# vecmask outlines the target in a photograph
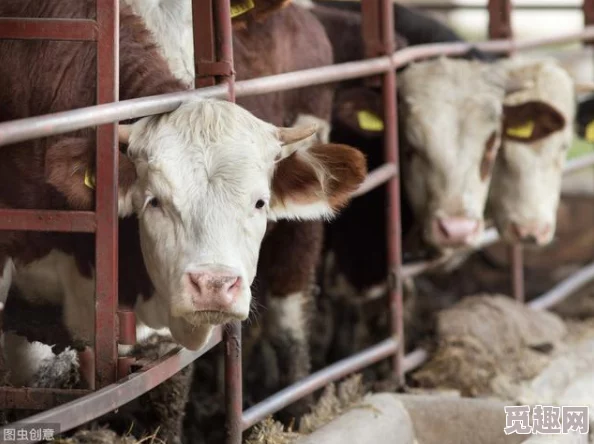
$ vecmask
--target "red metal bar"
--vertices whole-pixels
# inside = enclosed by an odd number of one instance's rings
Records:
[[[60,432],[66,432],[114,410],[154,388],[184,368],[220,342],[221,338],[221,330],[217,328],[206,345],[198,351],[192,352],[186,349],[174,349],[159,359],[151,363],[120,381],[98,390],[75,400],[25,419],[27,423],[60,423]],[[0,427],[0,436],[4,436],[4,429],[14,429],[16,423]],[[18,442],[27,443],[35,442],[23,440]]]
[[[0,409],[15,409],[38,410],[44,410],[79,398],[91,392],[88,390],[64,389],[60,390],[56,389],[25,388],[0,387]]]
[[[80,366],[79,371],[82,380],[86,383],[86,387],[90,390],[94,390],[96,386],[95,375],[95,356],[92,348],[87,347],[82,351],[78,352],[78,358]]]
[[[118,344],[125,345],[132,345],[136,344],[136,325],[135,314],[132,308],[127,308],[119,307],[117,312],[118,316],[118,327],[119,331],[118,338]]]
[[[237,321],[226,326],[224,331],[225,359],[225,395],[227,444],[242,444],[242,416],[243,402],[241,341],[242,337],[241,323]],[[215,20],[215,43],[217,62],[224,62],[216,66],[224,69],[225,65],[233,67],[233,47],[231,13],[229,0],[215,0],[214,4]],[[227,84],[228,91],[228,100],[235,103],[234,74],[232,69],[231,72],[223,72],[216,79]]]
[[[274,413],[282,409],[305,396],[333,382],[389,357],[395,354],[400,347],[398,341],[394,338],[389,338],[377,344],[329,366],[278,392],[265,400],[251,407],[244,412],[242,428],[245,430]]]
[[[392,362],[396,378],[400,384],[404,384],[404,375],[402,364],[404,353],[403,307],[402,296],[402,279],[401,224],[400,201],[400,175],[391,178],[388,183],[387,224],[388,264],[387,264],[391,321],[390,324],[393,337],[397,337],[401,345],[394,355]],[[399,172],[398,124],[397,113],[396,90],[396,77],[395,68],[386,72],[383,77],[383,91],[384,119],[387,123],[384,135],[385,145],[385,159],[387,163],[395,166],[397,173]],[[380,14],[377,24],[381,32],[382,48],[383,54],[393,54],[395,49],[393,5],[391,0],[379,0],[377,3]]]
[[[76,232],[94,232],[96,228],[95,214],[93,212],[71,211],[35,210],[18,210],[0,209],[0,230],[35,231]]]
[[[36,18],[4,18],[0,17],[0,39],[26,39],[49,40],[90,41],[95,41],[97,38],[97,24],[94,20],[82,19],[58,19]]]
[[[585,26],[588,26],[594,24],[594,0],[583,0],[582,7],[583,12],[584,16],[584,22]],[[586,40],[584,43],[590,46],[594,41],[593,39]]]
[[[292,89],[364,77],[384,72],[417,60],[440,55],[458,55],[466,52],[473,47],[489,53],[502,53],[515,49],[529,49],[549,45],[567,43],[594,38],[594,26],[590,26],[583,31],[567,33],[553,37],[540,38],[514,42],[508,41],[492,41],[473,44],[467,43],[453,43],[422,45],[402,49],[392,55],[372,59],[286,73],[241,81],[235,83],[235,97],[242,97]],[[223,98],[228,94],[228,88],[222,85],[212,87],[123,101],[116,103],[91,107],[0,123],[0,146],[27,140],[75,131],[80,129],[117,121],[172,111],[184,101],[198,97]]]
[[[398,175],[397,167],[393,164],[385,164],[370,172],[367,176],[365,180],[359,187],[352,195],[354,197],[360,196],[379,186],[383,184],[392,178]]]
[[[216,61],[216,56],[213,35],[214,37],[214,27],[213,4],[212,0],[192,0],[193,30],[194,43],[195,85],[196,88],[207,86],[211,86],[215,84],[215,79],[209,74],[202,73],[203,62],[210,63]]]
[[[511,4],[510,0],[488,0],[488,7],[489,15],[488,34],[490,39],[506,39],[511,38],[512,34],[511,17]]]
[[[118,195],[118,152],[116,132],[116,125],[108,124],[97,128],[97,151],[96,155],[97,173],[96,208],[97,218],[96,253],[95,353],[96,388],[104,387],[116,380],[117,356],[117,329],[115,316],[118,298],[118,213],[117,209]],[[97,21],[99,28],[99,36],[97,46],[97,103],[101,104],[118,101],[119,67],[119,0],[97,0]]]

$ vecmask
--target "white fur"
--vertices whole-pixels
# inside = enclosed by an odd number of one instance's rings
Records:
[[[2,310],[5,306],[10,288],[12,284],[14,271],[14,264],[12,259],[7,259],[4,265],[2,272],[0,275],[0,310]]]
[[[313,9],[314,5],[315,6],[312,0],[292,0],[292,3],[306,9]]]
[[[271,296],[269,300],[270,321],[274,330],[277,331],[290,333],[293,339],[302,340],[306,340],[305,321],[305,312],[304,307],[306,299],[302,292],[298,292],[279,297]]]
[[[34,376],[40,368],[42,361],[55,356],[51,346],[46,345],[39,342],[29,342],[26,338],[10,332],[5,332],[2,336],[2,348],[4,353],[6,368],[9,372],[9,380],[10,384],[17,387],[29,385]]]

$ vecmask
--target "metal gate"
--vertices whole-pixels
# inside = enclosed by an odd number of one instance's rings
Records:
[[[28,418],[25,422],[60,423],[62,432],[69,430],[117,408],[153,388],[224,340],[228,444],[241,443],[242,432],[267,416],[331,382],[379,361],[390,357],[397,380],[403,381],[404,374],[423,363],[428,354],[420,349],[403,356],[402,279],[423,273],[440,263],[431,260],[402,266],[396,94],[396,68],[415,60],[438,55],[459,55],[474,47],[487,52],[506,53],[552,44],[576,41],[594,41],[594,26],[588,26],[581,32],[543,39],[511,41],[511,3],[507,0],[489,0],[489,37],[495,40],[478,44],[448,43],[415,46],[394,52],[393,8],[390,0],[362,0],[363,34],[366,46],[366,60],[234,82],[230,0],[193,0],[194,38],[197,90],[118,102],[119,0],[97,0],[97,20],[0,18],[0,38],[93,41],[97,44],[97,106],[0,123],[0,146],[31,139],[97,126],[97,202],[95,212],[79,212],[0,209],[0,229],[96,233],[96,335],[93,353],[83,352],[80,357],[93,390],[20,389],[0,387],[0,408],[11,408],[48,410]],[[176,349],[154,362],[144,364],[117,358],[117,344],[135,344],[134,313],[128,308],[117,306],[117,171],[118,163],[115,122],[173,110],[190,97],[215,97],[228,99],[375,75],[382,83],[385,121],[385,164],[371,172],[355,195],[361,195],[382,184],[388,185],[388,271],[390,287],[391,336],[377,344],[311,375],[242,412],[241,330],[239,322],[218,329],[206,346],[198,352]],[[591,264],[529,305],[543,310],[570,294],[576,287],[594,278],[594,268]],[[510,247],[514,298],[524,300],[522,251],[520,246]],[[567,163],[565,173],[570,173],[594,164],[594,154]],[[585,25],[594,24],[594,0],[584,0]],[[486,231],[481,244],[482,248],[498,240],[495,230]]]

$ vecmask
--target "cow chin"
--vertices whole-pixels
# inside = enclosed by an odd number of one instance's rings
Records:
[[[182,346],[193,351],[197,350],[204,346],[209,340],[214,329],[214,325],[205,323],[197,325],[189,322],[186,318],[182,317],[170,318],[169,326],[173,339]]]

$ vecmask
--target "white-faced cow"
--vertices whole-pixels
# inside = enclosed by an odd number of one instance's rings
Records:
[[[168,328],[176,341],[193,350],[204,344],[214,325],[248,317],[251,298],[250,286],[256,273],[260,244],[266,231],[268,220],[328,218],[346,202],[365,176],[365,160],[357,150],[341,145],[299,143],[316,131],[314,127],[284,128],[267,123],[235,104],[212,100],[190,100],[171,113],[144,118],[129,126],[120,126],[120,140],[125,148],[119,158],[120,283],[119,287],[120,303],[135,305],[138,320],[154,329]],[[0,41],[0,102],[0,121],[4,121],[92,105],[95,98],[95,47],[93,43],[69,42]],[[85,130],[62,136],[4,146],[0,154],[0,206],[7,208],[27,208],[93,210],[94,192],[85,179],[94,169],[95,149],[93,131]],[[0,258],[6,271],[13,261],[21,283],[34,276],[55,272],[57,289],[47,289],[49,294],[62,296],[66,324],[73,336],[88,343],[94,331],[94,243],[91,235],[70,235],[55,233],[1,232],[0,237]],[[184,90],[185,86],[172,75],[141,20],[124,7],[120,13],[120,99]],[[72,0],[58,3],[48,0],[33,4],[14,0],[0,3],[0,17],[29,17],[94,18],[95,2]],[[45,289],[31,285],[33,295],[43,295]],[[9,273],[1,276],[6,287]]]
[[[540,246],[548,244],[555,234],[557,212],[561,189],[562,174],[567,152],[572,142],[576,104],[573,80],[568,73],[553,60],[535,60],[514,58],[500,62],[508,71],[508,75],[525,84],[525,88],[506,97],[504,104],[504,117],[501,149],[496,162],[488,202],[488,211],[502,237],[509,242],[521,242]]]
[[[306,308],[311,297],[311,288],[322,245],[323,224],[304,214],[299,222],[284,221],[270,223],[263,243],[256,281],[257,299],[263,307],[263,336],[275,350],[279,378],[260,385],[268,392],[301,379],[309,373],[308,330]],[[234,18],[233,40],[236,80],[242,80],[262,76],[329,65],[333,62],[332,48],[322,26],[310,12],[283,0],[253,1],[253,8]],[[125,0],[144,20],[154,36],[163,55],[178,78],[187,84],[192,84],[194,77],[191,0],[164,1],[160,0]],[[284,126],[317,124],[318,131],[315,137],[303,141],[304,146],[315,144],[315,139],[323,143],[328,142],[333,93],[333,86],[321,85],[301,89],[241,98],[237,102],[255,115],[269,122]],[[310,208],[313,216],[320,210],[312,200]],[[292,205],[285,208],[291,212]]]

